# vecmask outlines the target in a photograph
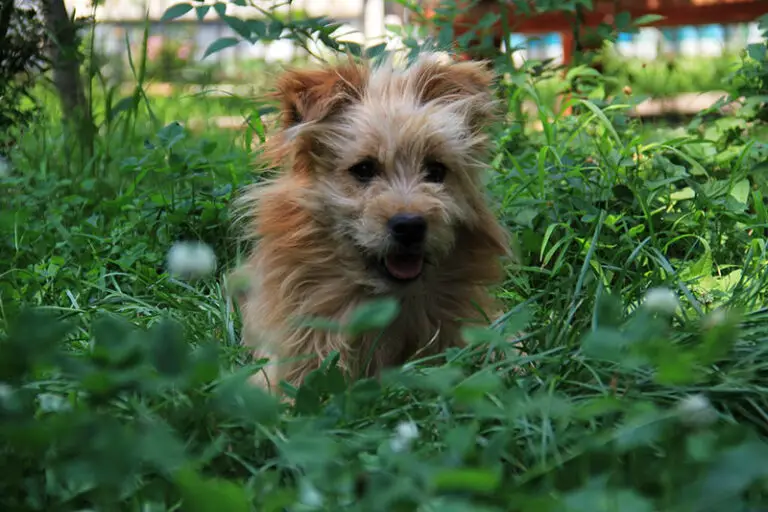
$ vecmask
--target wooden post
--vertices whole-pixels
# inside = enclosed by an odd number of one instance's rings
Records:
[[[574,53],[576,48],[576,42],[573,30],[569,30],[561,32],[561,36],[563,52],[563,64],[566,68],[563,73],[567,73],[567,69],[573,62]],[[571,92],[567,92],[560,97],[561,105],[566,102],[571,98]],[[569,106],[561,113],[565,116],[570,116],[573,112],[572,106]]]
[[[573,54],[575,50],[575,39],[572,31],[562,31],[561,35],[563,51],[563,65],[568,66],[572,65],[573,58]]]

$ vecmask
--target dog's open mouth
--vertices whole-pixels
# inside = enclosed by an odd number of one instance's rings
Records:
[[[420,252],[393,252],[384,257],[383,261],[383,265],[388,275],[394,279],[400,281],[408,281],[416,279],[421,275],[424,263],[424,255]]]

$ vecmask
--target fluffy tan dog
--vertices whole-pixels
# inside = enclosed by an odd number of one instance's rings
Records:
[[[379,66],[349,62],[324,68],[289,70],[278,81],[276,94],[281,104],[281,130],[268,144],[267,155],[281,171],[276,179],[252,187],[243,199],[249,221],[248,234],[258,241],[242,271],[251,283],[241,302],[245,343],[255,348],[257,357],[269,357],[273,362],[255,377],[263,385],[275,386],[282,379],[296,386],[333,351],[340,352],[340,364],[353,376],[375,376],[382,368],[402,364],[414,356],[434,354],[462,343],[460,328],[463,321],[481,321],[498,310],[487,288],[503,278],[502,257],[508,254],[508,237],[486,203],[482,175],[487,160],[488,140],[484,132],[495,108],[490,86],[494,77],[484,64],[471,62],[449,63],[427,54],[403,69],[389,61]],[[296,321],[301,318],[318,317],[342,321],[362,302],[390,295],[400,300],[400,314],[380,337],[378,332],[352,340],[340,333],[312,329]]]

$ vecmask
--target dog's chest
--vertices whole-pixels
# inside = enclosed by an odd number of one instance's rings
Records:
[[[400,312],[393,322],[387,327],[377,345],[377,359],[382,366],[400,365],[411,359],[428,355],[444,349],[447,331],[453,331],[451,322],[446,322],[437,309],[436,301],[430,301],[428,297],[402,297],[400,305]]]

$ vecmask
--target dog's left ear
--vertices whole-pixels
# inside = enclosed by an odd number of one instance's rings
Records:
[[[439,101],[443,100],[452,101],[464,101],[468,112],[468,120],[474,128],[480,128],[492,120],[496,113],[496,104],[492,91],[492,85],[495,79],[495,74],[487,63],[474,61],[454,62],[442,62],[435,58],[422,60],[417,67],[417,76],[416,83],[423,102]]]

